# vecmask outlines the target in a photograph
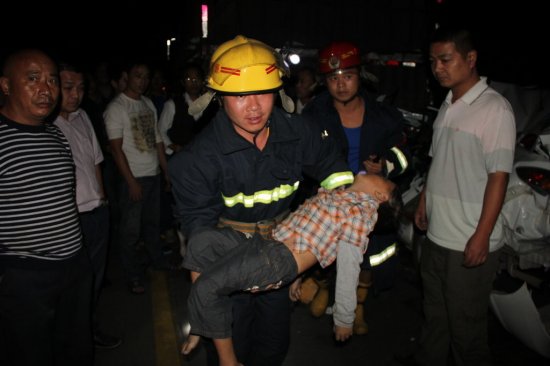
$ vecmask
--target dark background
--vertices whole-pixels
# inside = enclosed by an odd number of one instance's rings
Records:
[[[451,22],[464,25],[479,33],[480,71],[492,79],[526,85],[550,85],[549,63],[544,55],[548,53],[549,42],[548,17],[543,10],[545,1],[439,0],[222,0],[146,1],[146,6],[138,5],[141,1],[125,0],[121,1],[89,0],[70,2],[32,2],[13,0],[3,6],[0,54],[1,58],[14,49],[24,47],[41,47],[57,58],[72,59],[90,65],[102,60],[119,61],[130,55],[146,55],[149,60],[160,65],[184,63],[188,58],[201,56],[206,60],[215,46],[240,34],[259,39],[275,47],[289,46],[317,49],[334,40],[349,40],[357,43],[363,52],[393,53],[398,52],[413,52],[423,56],[427,55],[428,35],[436,23]],[[200,6],[203,2],[209,5],[209,39],[201,39]],[[166,40],[172,37],[178,38],[171,48],[171,62],[166,61]]]

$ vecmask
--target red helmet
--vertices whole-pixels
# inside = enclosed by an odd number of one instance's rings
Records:
[[[320,73],[325,74],[348,68],[360,66],[360,56],[358,47],[349,42],[334,42],[319,52],[319,69]]]

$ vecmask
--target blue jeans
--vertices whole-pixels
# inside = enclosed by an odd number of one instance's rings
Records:
[[[119,200],[120,216],[118,245],[122,264],[128,280],[142,279],[144,277],[145,267],[141,261],[136,250],[137,243],[141,238],[144,242],[149,259],[154,265],[161,265],[163,261],[163,254],[160,241],[160,175],[136,178],[142,188],[142,200],[138,201],[131,201],[129,194],[129,188],[126,181],[121,182]]]
[[[221,229],[205,229],[196,232],[189,240],[187,253],[184,259],[184,267],[201,273],[191,290],[188,300],[189,317],[191,326],[191,332],[212,338],[225,338],[233,336],[234,347],[238,360],[247,365],[281,365],[285,357],[289,343],[289,332],[291,304],[287,287],[280,290],[253,293],[241,291],[256,287],[260,291],[270,289],[273,284],[285,285],[294,280],[297,274],[297,265],[289,249],[278,241],[263,239],[259,234],[249,239],[241,233],[228,228]],[[214,364],[216,360],[212,353],[208,352],[209,364]]]

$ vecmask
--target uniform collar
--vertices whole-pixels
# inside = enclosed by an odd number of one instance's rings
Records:
[[[234,127],[224,110],[222,108],[213,122],[220,138],[220,146],[223,153],[228,154],[243,150],[254,148],[254,145],[246,140],[236,132]],[[282,116],[283,112],[277,107],[274,107],[269,120],[270,135],[266,147],[271,144],[275,143],[298,140],[300,138],[293,133],[292,134],[293,129],[285,128],[284,124],[293,123]],[[293,116],[291,119],[298,118]]]

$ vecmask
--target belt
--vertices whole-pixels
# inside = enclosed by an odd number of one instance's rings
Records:
[[[288,215],[290,211],[286,209],[284,212],[278,215],[274,218],[251,223],[232,220],[222,217],[220,217],[218,222],[217,227],[221,228],[226,227],[230,227],[247,235],[247,236],[251,236],[256,233],[260,234],[263,238],[268,239],[272,239],[272,231],[276,225],[283,221]]]

